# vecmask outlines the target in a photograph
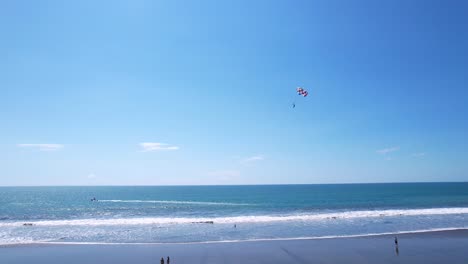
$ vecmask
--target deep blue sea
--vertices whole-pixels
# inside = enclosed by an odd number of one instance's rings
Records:
[[[303,185],[223,186],[100,187],[0,187],[0,244],[37,243],[157,243],[290,239],[348,236],[405,232],[422,232],[430,230],[468,228],[468,183],[398,183],[394,184],[351,184]]]

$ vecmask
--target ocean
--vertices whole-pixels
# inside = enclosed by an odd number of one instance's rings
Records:
[[[347,184],[291,185],[225,186],[175,186],[75,187],[0,187],[0,245],[32,243],[191,243],[226,241],[293,239],[359,236],[405,232],[422,232],[434,230],[468,229],[468,183],[393,183],[389,184]]]

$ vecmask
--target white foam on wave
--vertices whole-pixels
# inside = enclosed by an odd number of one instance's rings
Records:
[[[96,219],[53,220],[35,221],[27,223],[33,225],[29,227],[42,226],[93,226],[142,225],[181,224],[203,223],[226,224],[253,223],[283,222],[288,221],[318,221],[344,219],[367,218],[392,217],[401,216],[416,216],[439,215],[455,215],[468,214],[468,208],[433,208],[429,209],[410,209],[363,211],[352,211],[328,213],[303,214],[287,215],[258,215],[208,218],[198,217],[157,217],[135,218]],[[17,226],[25,224],[25,222],[5,222],[0,224],[0,227]]]
[[[27,240],[14,242],[4,243],[0,241],[0,246],[5,245],[32,244],[40,244],[63,245],[151,245],[174,244],[204,244],[227,243],[253,242],[282,241],[307,240],[335,239],[340,238],[353,238],[370,237],[392,235],[411,234],[415,234],[435,232],[453,231],[462,230],[468,230],[468,227],[449,227],[447,228],[442,228],[426,229],[406,231],[387,232],[377,233],[372,233],[348,235],[339,235],[317,236],[300,237],[272,238],[241,239],[235,240],[217,240],[209,241],[187,242],[59,242],[43,240],[41,241],[37,241]]]
[[[0,247],[3,246],[25,245],[34,244],[38,244],[55,243],[49,240],[35,240],[31,238],[9,238],[7,239],[0,239]]]
[[[217,205],[238,206],[247,206],[252,204],[239,203],[235,203],[215,202],[210,202],[190,201],[184,201],[164,200],[98,200],[98,202],[119,203],[147,203],[168,204],[178,204],[199,205]]]

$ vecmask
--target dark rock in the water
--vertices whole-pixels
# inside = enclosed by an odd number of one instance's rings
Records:
[[[24,223],[23,226],[33,226],[33,224],[31,223]]]
[[[193,222],[191,223],[200,224],[214,224],[214,222],[212,221],[201,221],[199,222]]]

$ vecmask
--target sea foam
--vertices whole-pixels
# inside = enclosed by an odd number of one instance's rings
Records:
[[[468,230],[468,227],[449,227],[447,228],[442,228],[424,229],[408,231],[385,232],[377,233],[365,233],[349,235],[337,235],[315,236],[291,237],[265,238],[253,238],[229,240],[215,240],[207,241],[185,242],[69,242],[45,240],[35,240],[23,238],[19,238],[4,240],[0,238],[0,246],[28,244],[70,245],[151,245],[174,244],[203,244],[226,243],[258,242],[267,241],[283,241],[306,240],[319,240],[326,239],[349,238],[354,238],[373,237],[389,235],[416,234],[435,232],[441,232],[463,230]]]
[[[206,223],[223,224],[256,223],[281,222],[288,221],[301,221],[305,222],[314,221],[333,221],[341,219],[370,218],[413,216],[446,215],[455,215],[468,214],[468,208],[462,207],[460,208],[442,208],[418,209],[373,210],[337,212],[329,213],[302,214],[282,215],[252,215],[225,217],[215,217],[211,218],[205,217],[155,217],[133,218],[86,219],[60,220],[49,220],[25,222],[4,222],[0,223],[0,227],[15,226],[20,226],[26,224],[33,226],[98,226],[137,225],[153,225],[176,224],[202,224]]]

